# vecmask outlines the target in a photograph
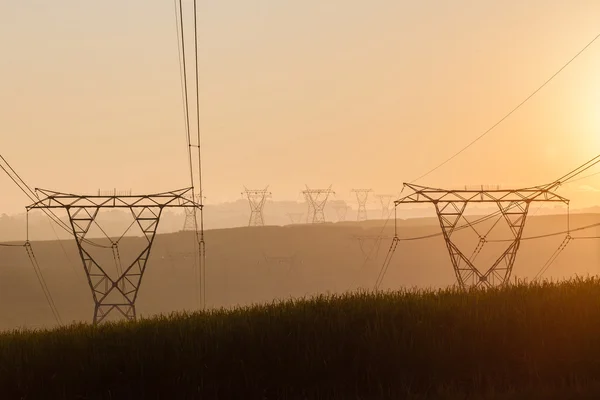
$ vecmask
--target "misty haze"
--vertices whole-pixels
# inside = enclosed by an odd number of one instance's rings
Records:
[[[600,398],[600,135],[600,3],[581,1],[372,1],[279,2],[174,0],[26,1],[0,3],[0,399],[191,399],[465,399]]]

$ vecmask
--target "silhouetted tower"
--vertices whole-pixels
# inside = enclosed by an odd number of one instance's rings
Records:
[[[185,218],[183,227],[183,231],[194,231],[198,228],[197,217],[197,209],[193,207],[184,207]],[[200,200],[201,196],[198,194],[196,194],[196,203],[201,204]],[[191,194],[186,196],[188,201],[192,200]]]
[[[264,206],[266,202],[267,198],[271,197],[272,193],[268,191],[268,186],[263,189],[253,190],[245,188],[244,192],[241,194],[246,196],[249,202],[251,213],[249,221],[249,226],[264,226],[264,218],[263,214]]]
[[[300,212],[298,213],[288,213],[286,214],[290,220],[292,224],[300,224],[304,215],[305,214]]]
[[[553,192],[562,183],[558,181],[551,184],[520,189],[501,189],[497,186],[488,189],[482,186],[475,189],[446,190],[405,183],[404,187],[413,192],[393,202],[396,207],[401,204],[415,204],[430,203],[434,205],[439,221],[442,233],[459,286],[463,288],[476,287],[490,287],[508,284],[520,244],[530,204],[534,202],[551,202],[568,204],[569,200]],[[475,259],[482,249],[489,241],[488,236],[497,226],[501,220],[505,221],[505,228],[509,233],[507,239],[493,239],[498,243],[506,243],[504,249],[497,258],[482,268],[475,266]],[[499,210],[484,217],[471,222],[464,215],[467,206],[474,203],[495,205]],[[464,243],[458,244],[453,237],[454,233],[465,228],[469,228],[478,235],[478,240],[470,254],[466,251]],[[375,286],[378,288],[401,238],[397,237],[397,224],[394,237]],[[475,224],[490,219],[491,228],[481,231]]]
[[[388,194],[380,194],[375,196],[380,200],[381,207],[382,209],[382,213],[381,215],[383,219],[387,219],[389,216],[391,212],[391,208],[390,207],[392,203],[392,199],[394,198],[394,195]]]
[[[314,217],[314,211],[311,202],[310,197],[306,191],[301,191],[300,193],[304,198],[304,200],[306,204],[306,223],[311,223]]]
[[[183,231],[189,232],[190,231],[195,231],[198,227],[197,213],[197,209],[193,207],[186,207],[183,209],[185,214],[185,219],[183,222]],[[196,199],[196,203],[200,204],[200,194],[195,195]],[[188,201],[192,201],[192,195],[190,194],[186,196]]]
[[[202,204],[197,204],[186,198],[193,188],[188,188],[164,193],[132,195],[119,195],[114,192],[108,195],[103,194],[93,195],[79,195],[36,189],[40,195],[38,201],[27,207],[27,211],[38,208],[43,210],[61,208],[66,209],[95,305],[93,319],[94,324],[101,322],[111,313],[115,313],[129,320],[136,320],[135,304],[163,209],[172,207],[193,208],[201,208]],[[108,208],[117,208],[129,210],[133,220],[125,232],[116,240],[104,234],[111,245],[107,246],[93,242],[86,237],[92,225],[97,225],[100,230],[104,232],[97,220],[99,210]],[[120,241],[134,225],[141,231],[145,245],[132,262],[122,265],[118,249]],[[111,249],[119,271],[116,276],[109,273],[109,264],[100,261],[98,251]]]
[[[358,208],[357,221],[362,221],[367,220],[367,212],[366,205],[368,198],[369,193],[372,192],[372,189],[352,189],[351,192],[355,193],[357,198]]]
[[[338,222],[342,222],[346,220],[347,213],[349,209],[348,205],[344,202],[338,202],[340,203],[335,203],[331,206],[336,212],[338,218]]]
[[[331,188],[331,184],[327,189],[310,189],[306,185],[306,190],[302,191],[309,205],[309,216],[312,216],[312,223],[322,223],[326,222],[325,218],[324,209],[328,199],[331,194],[335,194]]]
[[[377,258],[381,245],[382,239],[388,238],[387,236],[379,235],[358,235],[353,237],[358,241],[359,247],[366,263]]]

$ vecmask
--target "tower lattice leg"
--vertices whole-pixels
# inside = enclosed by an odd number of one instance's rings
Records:
[[[130,207],[133,217],[143,233],[147,243],[137,257],[116,279],[112,279],[106,271],[94,258],[87,249],[88,244],[83,240],[88,232],[98,213],[100,207],[79,207],[73,206],[68,209],[68,213],[79,251],[95,305],[93,323],[97,324],[103,321],[109,314],[116,312],[128,320],[136,320],[135,303],[146,267],[162,210],[160,207]]]
[[[496,202],[512,233],[513,239],[507,248],[485,272],[480,271],[474,264],[474,257],[467,257],[452,240],[452,235],[462,217],[468,202],[446,202],[440,201],[435,204],[437,214],[458,284],[463,288],[472,287],[490,287],[505,284],[510,278],[521,238],[530,202]],[[485,242],[480,239],[476,252],[478,253]]]

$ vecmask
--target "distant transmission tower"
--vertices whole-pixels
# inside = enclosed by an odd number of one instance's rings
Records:
[[[244,192],[241,194],[246,196],[249,202],[251,213],[249,221],[249,226],[264,226],[264,222],[263,211],[267,198],[271,197],[272,193],[268,192],[268,186],[263,189],[251,190],[244,187]]]
[[[388,194],[380,194],[375,196],[380,200],[381,207],[382,209],[382,213],[381,215],[383,219],[387,219],[389,216],[391,212],[391,208],[390,207],[392,203],[392,199],[394,198],[394,195]]]
[[[379,253],[380,248],[382,240],[388,237],[380,235],[358,235],[353,238],[358,241],[359,247],[364,258],[366,262],[376,259]]]
[[[322,223],[326,222],[325,218],[324,209],[328,199],[331,194],[335,194],[331,188],[331,184],[327,189],[310,189],[306,185],[306,190],[302,191],[309,205],[309,216],[312,216],[312,223]]]
[[[348,205],[344,202],[339,202],[341,203],[336,203],[332,205],[332,207],[336,212],[338,218],[338,222],[342,222],[346,220],[347,213],[349,209]]]
[[[184,210],[185,215],[185,219],[183,227],[183,231],[194,231],[198,228],[197,219],[197,209],[195,208],[185,207]],[[201,196],[198,194],[195,195],[196,203],[201,204],[200,200]],[[192,200],[191,194],[186,196],[188,202]]]
[[[298,213],[288,213],[286,214],[290,220],[292,224],[300,224],[304,215],[305,214],[300,212]]]
[[[355,193],[357,198],[358,208],[357,221],[362,221],[367,220],[367,212],[366,205],[368,198],[369,193],[372,192],[372,189],[352,189],[351,192]]]
[[[309,194],[305,191],[301,192],[304,197],[305,202],[307,206],[306,219],[306,223],[309,223],[313,221],[314,215],[314,210],[312,206]]]

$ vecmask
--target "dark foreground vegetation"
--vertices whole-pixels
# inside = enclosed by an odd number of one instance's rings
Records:
[[[0,334],[0,398],[5,399],[130,399],[317,399],[436,398],[461,399],[600,398],[600,280],[582,279],[558,284],[520,285],[503,289],[463,293],[453,290],[379,294],[355,294],[338,297],[325,297],[235,310],[156,318],[135,323],[109,324],[95,328],[88,325],[75,325],[51,331],[33,332],[28,331]]]

